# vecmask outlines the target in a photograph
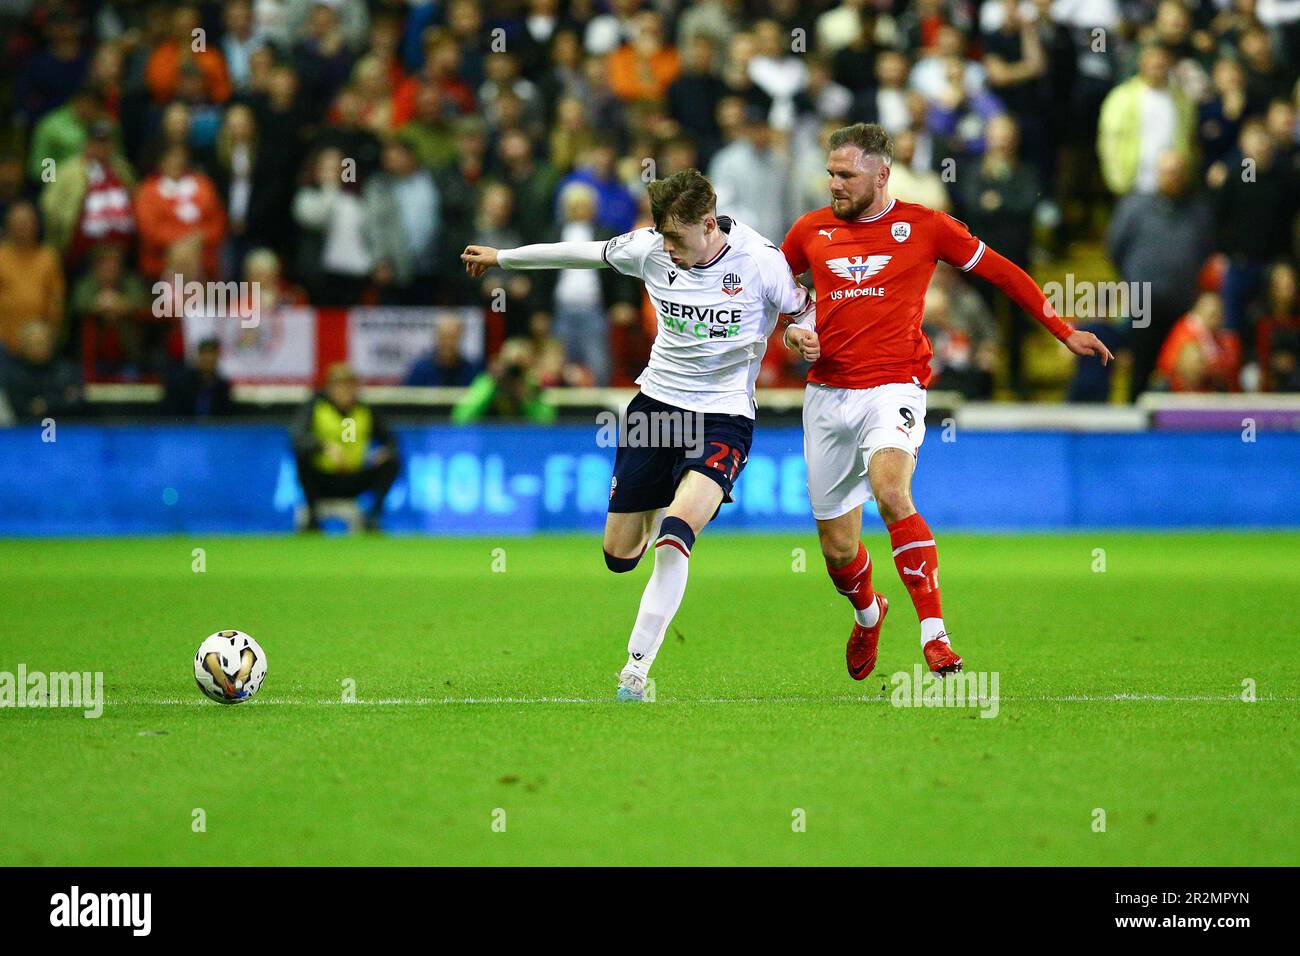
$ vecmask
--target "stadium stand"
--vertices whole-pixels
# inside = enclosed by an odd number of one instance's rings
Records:
[[[647,221],[646,180],[694,165],[714,178],[723,209],[779,238],[798,215],[824,203],[823,141],[836,126],[859,120],[881,122],[896,138],[895,194],[950,210],[1042,283],[1098,291],[1065,303],[1062,313],[1106,338],[1122,356],[1118,372],[1080,367],[997,291],[941,268],[927,301],[927,329],[936,345],[934,388],[974,400],[1129,402],[1145,392],[1295,391],[1300,311],[1296,285],[1300,5],[1280,0],[923,0],[776,1],[586,0],[235,0],[219,3],[58,0],[5,5],[0,20],[6,58],[0,90],[10,120],[0,137],[0,381],[16,421],[41,416],[53,381],[65,414],[151,413],[186,416],[264,406],[282,385],[297,399],[335,361],[349,361],[368,385],[436,389],[401,402],[445,415],[489,385],[506,342],[548,407],[573,407],[565,392],[632,385],[653,340],[656,319],[639,291],[604,273],[598,283],[498,271],[470,281],[456,256],[468,241],[499,245],[611,235]],[[235,401],[173,400],[193,390],[200,345],[214,341]],[[768,352],[760,382],[770,404],[789,405],[774,389],[799,387],[805,369],[777,343]]]

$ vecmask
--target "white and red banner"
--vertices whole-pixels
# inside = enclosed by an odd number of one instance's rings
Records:
[[[325,367],[336,361],[348,361],[364,381],[372,384],[401,385],[413,364],[433,351],[436,322],[444,318],[455,318],[461,325],[460,345],[462,354],[471,361],[482,361],[485,348],[485,324],[482,308],[363,307],[343,308],[289,307],[263,311],[255,322],[235,317],[216,318],[206,314],[186,314],[182,324],[186,357],[192,358],[199,342],[212,337],[220,342],[220,372],[233,382],[255,384],[312,384],[321,380]]]

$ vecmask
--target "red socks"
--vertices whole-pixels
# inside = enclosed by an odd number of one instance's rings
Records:
[[[942,618],[938,571],[937,548],[931,532],[921,515],[916,513],[889,526],[893,557],[901,580],[911,596],[919,619]]]
[[[875,597],[871,581],[871,562],[865,547],[860,541],[858,553],[850,563],[840,568],[833,568],[827,563],[827,571],[837,590],[848,598],[856,610],[864,610],[870,608]]]

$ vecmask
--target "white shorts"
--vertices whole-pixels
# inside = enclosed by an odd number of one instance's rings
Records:
[[[847,389],[809,383],[806,388],[803,407],[804,446],[809,495],[815,519],[825,520],[838,517],[874,498],[867,477],[867,465],[875,451],[885,448],[898,448],[917,456],[925,434],[926,392],[920,386],[908,383],[892,383],[864,389]]]

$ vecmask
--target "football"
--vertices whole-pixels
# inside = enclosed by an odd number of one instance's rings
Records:
[[[199,689],[209,698],[223,704],[237,704],[248,700],[256,694],[264,682],[267,670],[267,658],[260,644],[249,635],[237,630],[222,630],[207,637],[200,645],[194,657],[194,676]]]

